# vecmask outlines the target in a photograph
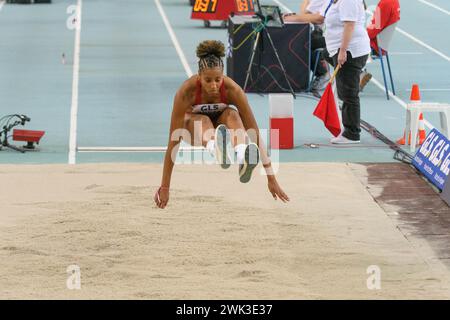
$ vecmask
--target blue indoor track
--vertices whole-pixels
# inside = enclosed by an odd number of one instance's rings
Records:
[[[206,39],[216,39],[228,43],[226,29],[219,28],[220,21],[212,21],[212,28],[204,28],[202,21],[190,19],[191,7],[187,0],[82,0],[77,128],[77,147],[163,147],[167,145],[170,117],[174,95],[180,85],[187,77],[188,70],[184,67],[157,4],[160,3],[191,70],[195,73],[197,69],[195,49],[199,42]],[[22,154],[8,149],[0,150],[0,163],[68,163],[69,143],[71,117],[74,43],[76,31],[66,27],[72,15],[66,12],[69,6],[76,5],[76,0],[54,0],[50,5],[25,5],[3,4],[0,14],[0,116],[12,113],[27,114],[32,120],[24,129],[46,130],[46,134],[39,145],[39,151]],[[361,118],[370,123],[394,142],[403,135],[405,114],[404,104],[408,102],[412,83],[420,84],[422,101],[450,103],[450,43],[446,33],[450,28],[450,3],[446,0],[428,0],[443,10],[439,10],[418,0],[401,1],[401,19],[391,47],[391,60],[398,99],[386,100],[379,61],[367,65],[374,78],[361,95]],[[394,152],[363,130],[361,146],[350,148],[322,147],[311,149],[304,144],[329,144],[330,135],[321,122],[312,115],[317,100],[299,96],[295,101],[295,149],[280,151],[280,160],[284,162],[393,162]],[[76,162],[162,162],[163,152],[76,152]],[[268,129],[268,96],[249,94],[249,100],[261,129]],[[300,0],[264,1],[263,4],[278,4],[284,10],[298,11]],[[439,118],[425,115],[427,121],[434,126],[439,126]],[[373,6],[378,1],[368,0],[368,5]],[[63,53],[67,61],[62,63]]]

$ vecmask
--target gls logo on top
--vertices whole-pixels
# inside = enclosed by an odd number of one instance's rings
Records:
[[[436,129],[433,129],[429,134],[424,142],[416,154],[413,160],[413,165],[420,171],[437,187],[442,190],[443,189],[448,175],[450,171],[450,141]]]
[[[219,110],[219,105],[217,104],[206,104],[201,107],[201,111],[204,112],[215,112]]]
[[[213,104],[202,104],[194,105],[192,108],[192,112],[195,113],[211,114],[215,114],[224,110],[229,106],[223,103],[215,103]]]

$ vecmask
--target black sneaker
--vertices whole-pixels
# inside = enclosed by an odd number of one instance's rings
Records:
[[[256,168],[259,162],[259,150],[258,146],[254,143],[250,143],[246,148],[245,152],[244,163],[239,165],[239,172],[240,182],[242,183],[246,183],[250,181],[253,170]]]
[[[230,133],[228,129],[225,125],[221,124],[216,128],[215,135],[215,149],[216,159],[223,169],[229,168],[231,164],[231,159],[228,152],[229,146],[231,142],[231,137]]]

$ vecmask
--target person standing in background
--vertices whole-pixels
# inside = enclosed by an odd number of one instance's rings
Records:
[[[365,65],[370,51],[370,40],[365,25],[365,5],[363,0],[326,0],[319,13],[308,15],[309,22],[316,24],[321,24],[325,23],[325,34],[326,48],[330,58],[326,59],[336,68],[341,68],[336,77],[336,83],[339,99],[343,101],[342,108],[342,120],[344,128],[342,135],[335,138],[331,139],[331,143],[338,144],[354,144],[360,142],[360,101],[359,97],[360,87],[360,76]]]
[[[324,18],[326,29],[325,37],[327,50],[331,58],[335,68],[339,67],[340,69],[336,77],[336,83],[339,99],[343,100],[342,110],[343,134],[330,140],[334,144],[352,144],[360,142],[360,104],[359,91],[360,75],[370,52],[370,40],[365,25],[365,10],[363,0],[331,0],[322,7],[320,14]]]

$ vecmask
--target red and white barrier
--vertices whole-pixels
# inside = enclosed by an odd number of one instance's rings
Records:
[[[294,149],[294,129],[293,106],[293,96],[290,94],[269,94],[269,101],[270,133],[270,144],[272,149]],[[277,135],[275,130],[279,130]]]

